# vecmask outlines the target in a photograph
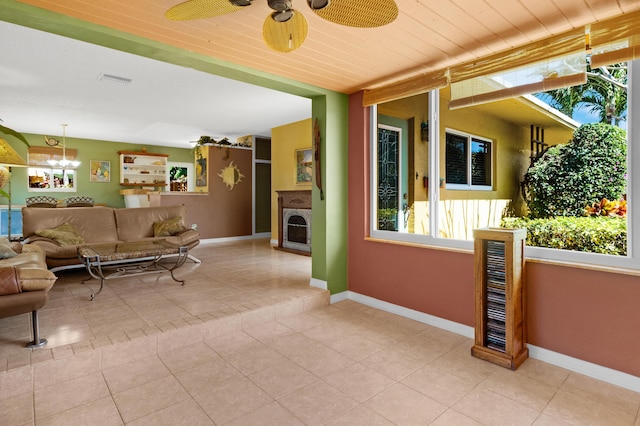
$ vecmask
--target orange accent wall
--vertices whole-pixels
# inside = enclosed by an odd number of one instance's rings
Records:
[[[473,254],[365,240],[369,227],[369,140],[370,126],[368,110],[362,107],[362,92],[350,95],[349,116],[349,193],[348,290],[466,325],[474,326],[474,309]],[[640,277],[636,276],[530,262],[526,266],[528,342],[533,345],[640,377]]]

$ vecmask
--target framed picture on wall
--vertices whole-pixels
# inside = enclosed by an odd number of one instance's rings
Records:
[[[313,163],[312,148],[306,148],[302,149],[298,149],[295,151],[296,177],[296,184],[310,184],[312,181],[312,169]]]
[[[110,161],[94,160],[90,160],[90,182],[110,182],[110,175],[111,177],[110,168]]]
[[[197,159],[196,160],[196,187],[206,187],[208,183],[207,178],[207,157],[202,157]]]

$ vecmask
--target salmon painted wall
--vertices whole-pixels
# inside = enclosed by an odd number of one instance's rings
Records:
[[[349,218],[348,287],[351,291],[469,326],[474,326],[473,253],[460,252],[365,240],[369,232],[369,111],[362,107],[362,93],[350,95],[349,158]],[[530,262],[526,266],[527,293],[527,322],[528,342],[536,346],[634,375],[640,376],[640,341],[637,337],[640,324],[640,277],[636,276]]]

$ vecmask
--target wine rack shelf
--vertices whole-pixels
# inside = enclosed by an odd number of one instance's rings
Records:
[[[512,229],[493,228],[474,230],[475,314],[475,343],[471,350],[472,355],[513,370],[517,369],[528,356],[528,350],[526,346],[524,259],[524,248],[526,236],[526,229]]]

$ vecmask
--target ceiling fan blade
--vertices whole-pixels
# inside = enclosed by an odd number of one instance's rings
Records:
[[[394,21],[398,15],[398,8],[395,0],[331,0],[327,7],[316,10],[312,9],[317,15],[329,21],[339,24],[347,26],[363,28],[370,28],[384,26]]]
[[[277,22],[271,16],[267,16],[263,26],[263,37],[267,46],[276,51],[284,53],[290,52],[301,46],[304,42],[307,36],[308,30],[308,26],[306,18],[300,12],[294,11],[293,16],[288,20],[284,22]]]
[[[229,13],[235,12],[242,9],[243,7],[233,5],[229,0],[188,0],[170,8],[165,14],[166,18],[177,21],[200,19],[215,17]]]

